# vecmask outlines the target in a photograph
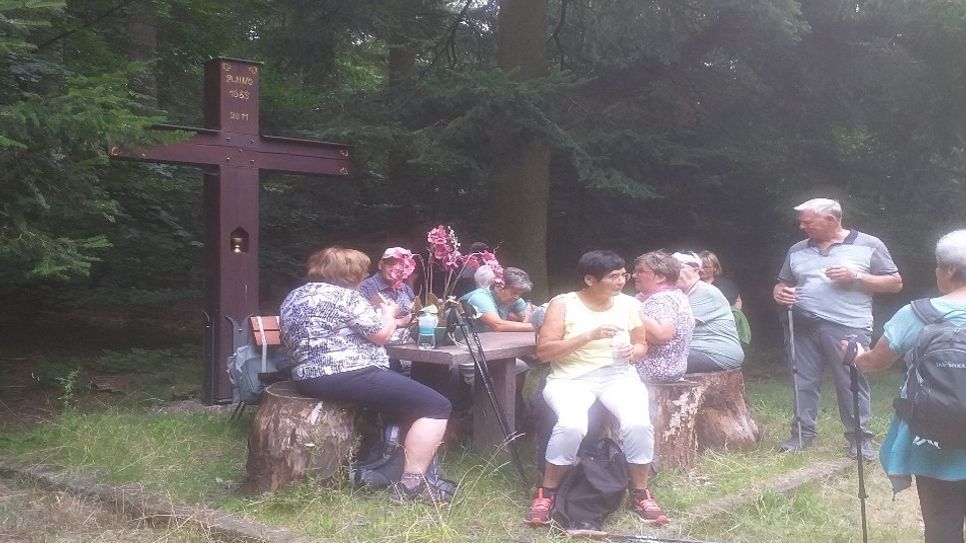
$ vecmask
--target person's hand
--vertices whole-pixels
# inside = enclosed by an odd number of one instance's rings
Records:
[[[619,358],[626,360],[632,358],[634,351],[634,347],[631,343],[626,343],[619,346],[612,346],[612,353],[614,357]]]
[[[843,356],[843,360],[845,355],[848,348],[849,340],[847,339],[841,339],[840,342],[840,350]],[[861,344],[863,343],[856,342],[857,351],[856,352],[856,358],[866,352],[866,348]]]
[[[788,306],[795,304],[796,297],[795,288],[783,284],[779,284],[774,288],[773,295],[774,299],[778,304]]]
[[[604,324],[588,332],[590,340],[607,339],[613,338],[621,329],[617,326],[610,324]]]
[[[377,309],[381,314],[391,316],[394,320],[398,311],[398,304],[391,300],[389,300],[384,297],[380,295],[377,296],[378,302]]]
[[[825,268],[824,272],[827,278],[837,285],[850,285],[856,281],[858,277],[858,273],[846,266],[842,265],[835,265]]]

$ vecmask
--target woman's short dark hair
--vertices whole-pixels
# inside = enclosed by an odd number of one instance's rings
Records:
[[[577,274],[580,284],[583,285],[584,277],[590,275],[599,280],[603,279],[606,275],[612,271],[625,268],[626,264],[624,259],[614,252],[609,250],[595,250],[584,253],[580,258],[577,265]]]

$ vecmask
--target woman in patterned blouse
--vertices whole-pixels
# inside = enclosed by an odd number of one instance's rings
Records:
[[[687,297],[678,289],[677,282],[682,264],[670,255],[660,250],[643,254],[634,261],[633,277],[638,294],[637,299],[642,302],[642,318],[644,322],[650,347],[645,356],[636,361],[639,376],[646,382],[670,382],[680,379],[685,373],[690,342],[695,322]]]
[[[375,308],[355,290],[365,277],[370,261],[366,255],[356,250],[333,247],[313,253],[306,263],[308,283],[290,292],[280,307],[280,325],[283,343],[295,365],[292,374],[299,394],[330,401],[350,402],[371,408],[404,428],[408,427],[403,445],[406,451],[403,477],[392,489],[394,499],[401,500],[435,500],[433,489],[427,486],[424,476],[442,440],[451,409],[450,402],[437,392],[388,369],[389,361],[383,345],[391,338],[396,326],[396,304],[388,299]]]

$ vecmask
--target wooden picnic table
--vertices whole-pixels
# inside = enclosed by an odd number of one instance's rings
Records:
[[[535,336],[533,332],[485,332],[479,336],[492,378],[496,394],[504,410],[511,432],[515,429],[516,386],[515,363],[516,358],[531,356],[536,353]],[[432,374],[439,373],[439,368],[452,368],[459,364],[474,362],[466,345],[444,346],[429,350],[419,350],[414,343],[385,345],[390,358],[412,361],[412,375],[414,379],[433,385]],[[492,409],[477,369],[473,391],[473,449],[480,452],[489,452],[504,441],[504,436]]]

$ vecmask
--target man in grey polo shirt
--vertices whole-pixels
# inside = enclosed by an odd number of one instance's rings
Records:
[[[815,437],[823,369],[829,367],[834,378],[840,417],[846,431],[850,457],[857,454],[854,437],[855,419],[848,369],[842,364],[841,341],[851,334],[856,335],[864,347],[869,348],[872,327],[872,295],[878,293],[895,293],[902,289],[902,280],[887,248],[877,237],[841,227],[842,212],[838,201],[817,197],[795,207],[800,228],[809,237],[793,245],[788,252],[773,291],[774,300],[779,304],[792,307],[793,311],[798,395],[797,421],[792,420],[792,438],[779,446],[780,451],[792,451],[806,448]],[[859,417],[864,436],[861,455],[869,461],[875,456],[867,426],[870,413],[870,395],[868,381],[859,373]],[[801,437],[796,423],[801,423]]]

